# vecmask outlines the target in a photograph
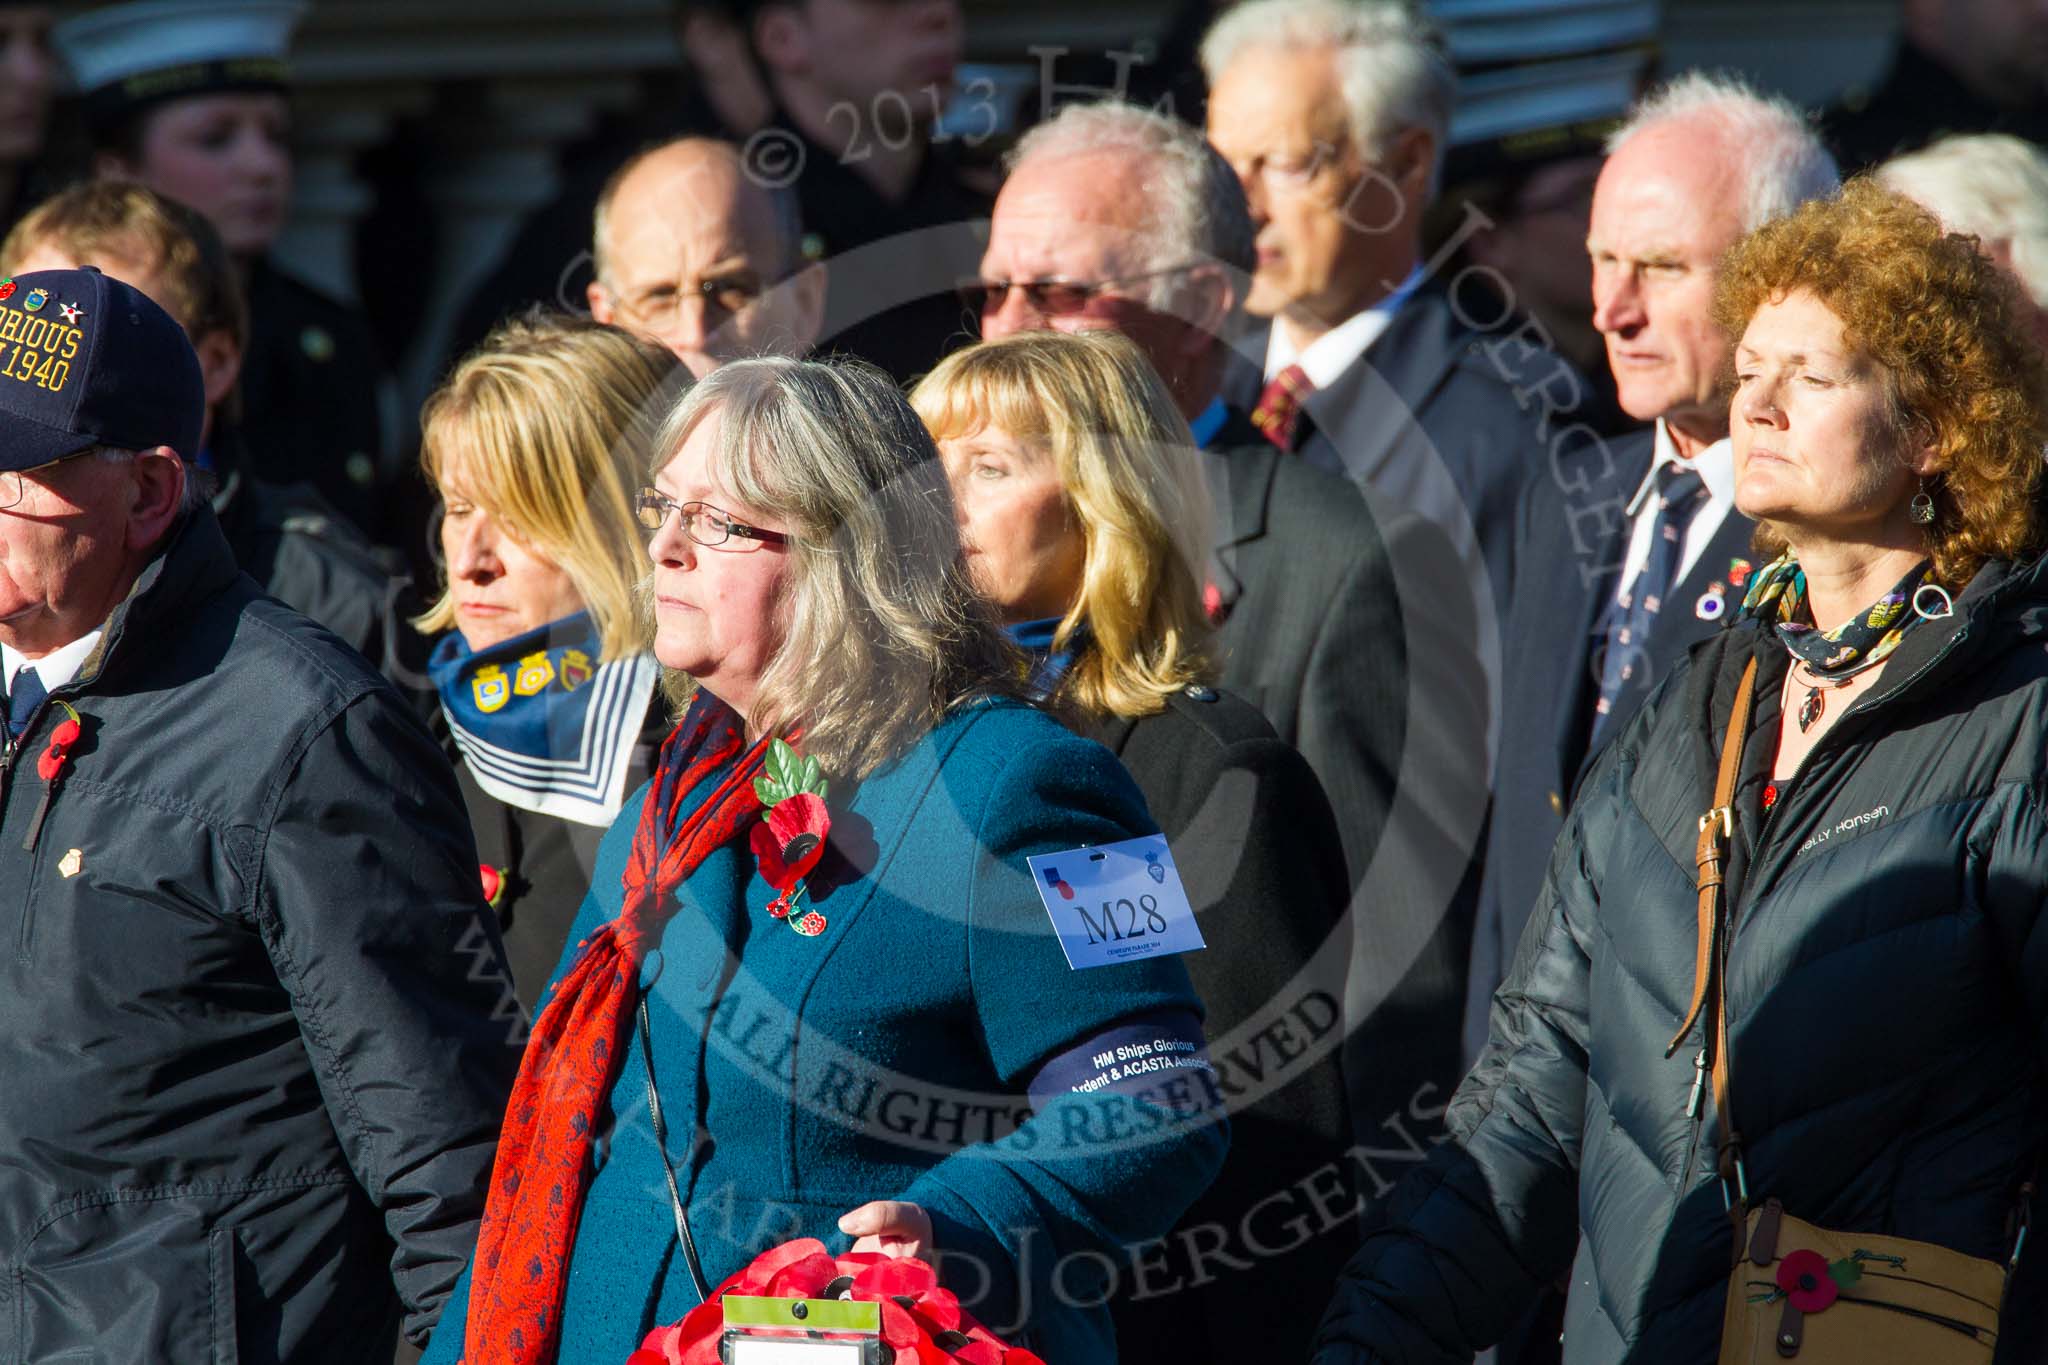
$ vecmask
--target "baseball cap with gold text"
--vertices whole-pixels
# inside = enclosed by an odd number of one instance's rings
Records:
[[[197,453],[206,400],[199,362],[182,327],[142,292],[91,267],[0,277],[0,470],[28,470],[102,444],[137,451],[166,445],[188,459]]]

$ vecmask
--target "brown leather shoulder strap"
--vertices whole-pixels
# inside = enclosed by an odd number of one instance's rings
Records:
[[[1723,863],[1734,825],[1733,798],[1753,706],[1756,660],[1752,656],[1740,679],[1721,751],[1712,808],[1700,818],[1696,847],[1697,931],[1695,982],[1690,1008],[1666,1049],[1667,1058],[1677,1050],[1698,1020],[1718,976],[1716,960],[1721,931]],[[1720,1098],[1721,1076],[1716,1076],[1717,1102]]]

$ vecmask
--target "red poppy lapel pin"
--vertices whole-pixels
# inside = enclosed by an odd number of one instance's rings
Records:
[[[772,744],[764,764],[765,774],[755,779],[755,792],[766,809],[763,822],[754,828],[749,839],[762,878],[779,892],[766,908],[772,917],[785,921],[797,934],[815,938],[827,928],[827,919],[814,909],[805,909],[805,880],[822,857],[832,821],[825,801],[828,788],[816,759],[799,755],[786,741],[778,738]]]
[[[39,841],[39,835],[62,776],[70,761],[71,750],[82,734],[82,718],[76,709],[61,699],[51,700],[66,713],[66,718],[54,727],[49,743],[37,759],[36,769],[45,786],[32,816],[23,847],[32,850]]]
[[[80,736],[82,728],[79,713],[67,702],[57,698],[56,703],[66,714],[66,719],[54,727],[49,744],[37,760],[37,773],[46,784],[55,782],[68,762],[71,749]]]

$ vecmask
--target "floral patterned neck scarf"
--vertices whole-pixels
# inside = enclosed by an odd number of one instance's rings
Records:
[[[1754,576],[1741,608],[1742,616],[1773,620],[1779,640],[1812,674],[1832,679],[1848,677],[1880,662],[1897,648],[1907,631],[1922,618],[1911,609],[1912,599],[1931,568],[1927,560],[1918,564],[1888,592],[1858,615],[1832,630],[1821,633],[1811,620],[1804,572],[1789,550]]]

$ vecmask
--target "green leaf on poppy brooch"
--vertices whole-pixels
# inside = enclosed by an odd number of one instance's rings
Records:
[[[810,794],[823,799],[828,795],[828,784],[822,777],[818,761],[812,757],[800,757],[786,741],[778,738],[772,742],[764,763],[765,775],[755,778],[755,791],[763,805],[771,807],[801,795]]]

